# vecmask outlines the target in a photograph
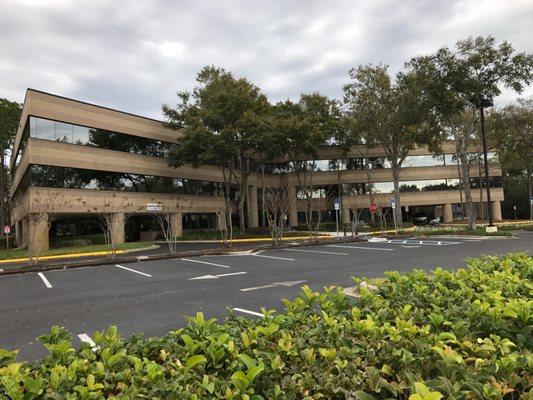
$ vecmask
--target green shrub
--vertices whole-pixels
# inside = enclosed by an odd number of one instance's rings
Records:
[[[0,398],[25,399],[98,399],[111,398],[134,399],[142,398],[163,399],[358,399],[362,400],[396,398],[415,400],[464,399],[506,399],[531,398],[533,300],[533,259],[525,254],[512,255],[469,260],[467,268],[455,272],[436,269],[431,275],[418,270],[409,274],[387,273],[375,292],[361,286],[359,299],[351,300],[339,288],[327,288],[321,294],[304,287],[295,301],[284,300],[286,311],[280,314],[264,310],[265,319],[253,320],[232,317],[222,325],[212,319],[206,320],[201,313],[190,319],[186,328],[173,331],[161,338],[121,338],[114,327],[94,334],[93,338],[98,347],[94,351],[85,343],[78,350],[72,349],[70,333],[55,326],[50,333],[39,338],[51,354],[37,363],[15,362],[16,353],[0,350]]]

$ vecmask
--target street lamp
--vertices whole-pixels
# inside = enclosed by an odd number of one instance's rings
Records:
[[[482,98],[473,98],[471,101],[480,112],[481,126],[481,130],[483,150],[484,165],[485,181],[487,193],[488,219],[489,227],[495,226],[493,224],[493,220],[491,204],[490,183],[489,171],[488,164],[487,147],[485,130],[484,117],[484,108],[493,106],[493,102],[492,99],[485,98],[481,97]]]

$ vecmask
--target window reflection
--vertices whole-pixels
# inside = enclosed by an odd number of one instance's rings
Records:
[[[107,149],[159,157],[165,156],[172,144],[151,139],[115,132],[48,120],[35,117],[30,117],[30,136],[36,138],[80,145],[84,145]]]
[[[194,195],[204,195],[223,196],[223,184],[219,182],[204,181],[187,179],[134,174],[60,167],[40,165],[31,165],[25,175],[25,186],[20,187],[23,192],[28,186],[73,189],[89,189],[140,192],[181,194]]]

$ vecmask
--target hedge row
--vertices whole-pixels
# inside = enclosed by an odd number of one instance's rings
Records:
[[[222,325],[199,314],[190,319],[186,328],[173,331],[161,338],[121,338],[114,327],[94,334],[97,350],[84,343],[78,351],[72,347],[70,333],[58,327],[39,338],[51,354],[36,363],[16,362],[16,353],[0,350],[0,399],[98,399],[111,398],[134,399],[359,399],[364,400],[394,398],[417,400],[438,400],[443,396],[453,399],[531,399],[532,391],[533,259],[525,254],[512,255],[469,260],[467,268],[455,272],[436,269],[431,275],[418,270],[408,274],[389,272],[374,292],[370,286],[361,287],[359,299],[348,298],[337,288],[327,288],[320,294],[303,287],[300,296],[292,301],[284,301],[286,310],[282,315],[266,310],[264,319],[254,320],[231,318]]]

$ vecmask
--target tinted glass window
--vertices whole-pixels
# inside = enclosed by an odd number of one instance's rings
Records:
[[[120,133],[86,127],[43,119],[35,117],[30,117],[30,133],[32,137],[49,140],[53,140],[80,145],[86,145],[101,148],[159,157],[165,156],[172,144],[166,142]]]
[[[73,130],[72,143],[82,145],[86,144],[89,140],[89,128],[75,125],[73,125]]]
[[[102,171],[39,165],[31,165],[29,169],[31,173],[31,186],[40,187],[48,187],[74,189],[93,189],[159,193],[169,193],[195,195],[206,195],[223,196],[223,183],[215,182],[145,175],[126,173],[118,173]]]
[[[56,140],[62,142],[69,143],[73,142],[72,141],[73,126],[69,124],[64,123],[56,122]]]
[[[56,122],[42,119],[37,119],[36,124],[36,137],[42,139],[51,140],[55,140],[55,123]]]

